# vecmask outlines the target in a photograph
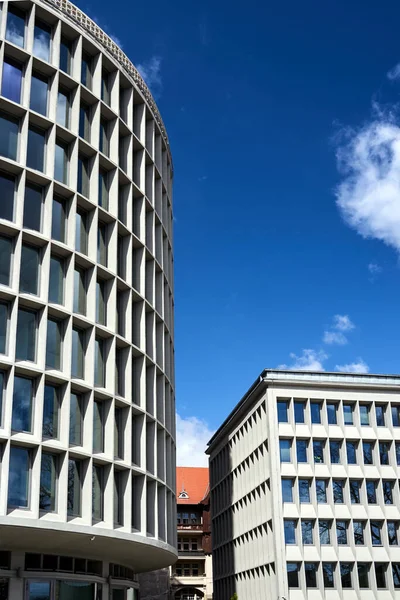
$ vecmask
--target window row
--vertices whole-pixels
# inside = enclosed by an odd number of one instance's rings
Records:
[[[296,492],[295,490],[295,478],[282,478],[282,496],[283,502],[292,503],[297,500],[300,503],[311,503],[315,501],[319,504],[327,503],[342,504],[399,504],[400,500],[400,494],[397,483],[398,480],[352,479],[320,479],[298,478]]]
[[[345,589],[352,588],[357,586],[361,589],[368,589],[376,587],[378,589],[386,589],[390,584],[388,580],[388,572],[391,571],[394,589],[400,589],[400,563],[392,563],[391,566],[387,563],[359,563],[349,562],[331,563],[327,562],[319,563],[310,562],[300,563],[293,563],[287,562],[287,568],[288,588],[298,588],[302,587],[311,588],[341,588]]]
[[[327,424],[334,425],[338,424],[351,425],[358,423],[362,426],[376,425],[378,427],[389,426],[389,414],[391,411],[392,421],[392,425],[396,427],[400,427],[400,404],[392,405],[388,403],[374,403],[327,401],[295,399],[293,400],[281,399],[277,401],[278,423],[285,423],[292,422],[296,424],[312,423],[313,424]],[[355,419],[356,414],[357,422]]]
[[[330,545],[334,544],[343,545],[349,545],[353,543],[355,545],[380,546],[384,545],[386,539],[389,546],[399,546],[399,531],[400,521],[364,520],[352,520],[352,527],[350,526],[351,520],[313,519],[284,519],[284,530],[285,544],[290,545],[315,545],[318,543],[321,545]]]
[[[178,562],[173,566],[174,575],[178,577],[197,577],[202,576],[205,570],[203,562],[189,563],[184,563]]]
[[[281,463],[290,463],[295,461],[298,463],[310,463],[311,461],[317,464],[329,463],[334,464],[362,464],[366,465],[379,464],[383,465],[396,464],[400,465],[400,442],[380,441],[337,440],[315,439],[283,439],[279,439],[280,459]]]

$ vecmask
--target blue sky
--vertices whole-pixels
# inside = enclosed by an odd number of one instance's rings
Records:
[[[362,371],[395,373],[400,371],[399,267],[400,231],[400,134],[396,103],[400,101],[400,48],[398,31],[400,5],[393,0],[378,4],[376,0],[285,2],[228,1],[127,3],[119,0],[110,3],[78,0],[77,4],[119,40],[124,50],[147,76],[168,129],[174,161],[176,336],[176,390],[180,441],[178,463],[203,460],[200,455],[212,430],[216,429],[264,367],[295,366],[336,370],[349,366]]]

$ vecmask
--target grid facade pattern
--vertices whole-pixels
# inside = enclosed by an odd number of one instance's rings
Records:
[[[266,371],[211,441],[209,450],[213,523],[215,594],[217,600],[235,592],[262,600],[271,589],[274,595],[300,599],[312,594],[314,598],[362,596],[395,598],[400,592],[400,379],[375,376],[285,373]],[[260,500],[265,514],[261,517]]]
[[[0,203],[0,372],[1,397],[0,426],[1,475],[0,480],[0,524],[39,528],[35,550],[40,550],[40,530],[61,527],[67,533],[77,531],[134,542],[122,563],[144,571],[143,543],[153,549],[148,569],[164,566],[173,560],[176,545],[175,510],[175,436],[172,214],[172,165],[166,134],[150,93],[146,93],[106,48],[107,44],[93,36],[86,16],[85,31],[72,3],[2,2],[0,8],[0,182],[4,200]],[[99,558],[104,550],[92,548]]]

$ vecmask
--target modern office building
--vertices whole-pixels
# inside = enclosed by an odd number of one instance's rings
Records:
[[[136,573],[170,565],[176,558],[175,495],[175,414],[174,391],[172,217],[172,163],[167,135],[155,102],[138,72],[118,46],[91,20],[67,0],[0,2],[0,511],[0,600],[108,600],[133,599],[136,595]]]
[[[392,599],[400,597],[400,376],[298,372],[265,370],[209,442],[213,544],[214,600],[228,600],[236,591],[239,599],[263,600],[267,598],[304,599]]]

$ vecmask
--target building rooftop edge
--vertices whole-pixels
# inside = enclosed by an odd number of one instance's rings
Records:
[[[318,384],[322,383],[329,384],[356,384],[387,387],[398,386],[400,392],[400,375],[382,374],[374,374],[315,371],[272,369],[265,368],[253,383],[241,399],[235,406],[211,438],[207,444],[206,454],[211,454],[211,449],[218,441],[220,437],[227,428],[229,424],[233,422],[235,417],[251,397],[258,387],[264,384],[267,387],[276,381],[287,382],[291,381],[306,382],[314,384]]]

